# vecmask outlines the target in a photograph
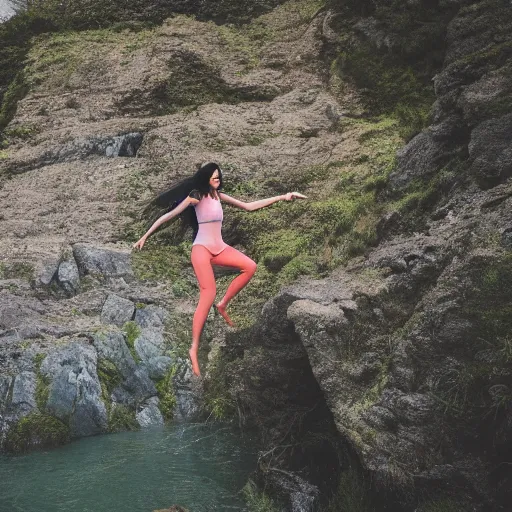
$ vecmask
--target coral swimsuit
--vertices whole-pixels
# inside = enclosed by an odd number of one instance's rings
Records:
[[[192,245],[201,245],[205,247],[210,251],[212,255],[216,255],[222,252],[228,245],[223,241],[221,232],[223,217],[223,210],[220,200],[215,199],[208,195],[204,197],[194,206],[199,226],[198,232]]]

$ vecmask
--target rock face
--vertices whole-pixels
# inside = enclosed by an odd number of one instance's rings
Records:
[[[72,437],[82,437],[96,434],[106,430],[107,424],[107,414],[105,406],[101,398],[101,387],[97,373],[97,356],[93,348],[76,343],[72,343],[63,349],[52,352],[46,357],[41,366],[40,371],[42,376],[51,381],[49,388],[45,411],[64,422],[69,422],[69,426]]]
[[[405,504],[409,494],[441,485],[458,485],[477,501],[487,501],[494,493],[484,485],[486,467],[504,463],[508,456],[504,443],[510,429],[510,404],[509,393],[512,383],[512,367],[501,355],[506,348],[506,332],[511,321],[500,315],[509,308],[512,297],[502,286],[512,278],[512,263],[509,255],[498,248],[465,250],[463,240],[473,217],[482,215],[480,208],[487,198],[482,194],[478,203],[459,210],[456,225],[446,220],[431,224],[429,235],[406,238],[383,244],[361,265],[333,273],[329,278],[319,281],[304,279],[287,288],[265,305],[261,324],[251,336],[252,342],[260,345],[263,354],[257,360],[245,343],[243,371],[248,373],[236,387],[236,399],[260,421],[268,405],[262,397],[274,386],[284,367],[302,367],[302,380],[281,390],[291,398],[294,388],[303,389],[307,372],[311,371],[320,387],[338,430],[350,443],[379,493],[387,495],[389,501]],[[498,217],[504,226],[511,221],[511,204],[510,200],[495,213],[480,219],[480,234]],[[496,414],[483,430],[480,420],[482,414]],[[466,443],[482,446],[476,453],[461,449]],[[510,476],[503,472],[498,480],[503,489]],[[302,350],[307,354],[302,363],[298,357]]]
[[[326,161],[344,187],[344,163],[365,142],[339,128],[349,103],[358,119],[365,116],[350,83],[324,85],[333,45],[341,45],[341,61],[350,53],[351,39],[335,33],[336,21],[355,10],[370,15],[347,21],[373,51],[404,53],[411,63],[417,50],[405,46],[401,25],[391,32],[385,16],[403,5],[376,2],[333,2],[306,16],[302,6],[277,12],[278,24],[269,27],[263,19],[247,30],[272,40],[265,52],[257,52],[242,32],[180,16],[169,20],[151,32],[103,35],[109,42],[85,39],[71,44],[83,60],[74,70],[37,60],[49,53],[44,41],[32,50],[26,70],[34,79],[33,88],[18,105],[7,150],[0,150],[2,216],[0,230],[6,260],[27,254],[40,264],[35,281],[0,280],[0,441],[7,447],[21,444],[19,437],[30,425],[30,446],[41,445],[37,422],[59,427],[59,440],[132,426],[162,426],[163,417],[182,421],[197,418],[201,394],[177,345],[178,333],[166,333],[171,310],[190,307],[186,300],[179,302],[158,284],[146,286],[136,279],[127,242],[114,246],[126,228],[138,231],[131,203],[198,163],[215,158],[226,165],[226,174],[247,194],[258,180],[275,193],[283,193],[290,182],[304,187]],[[388,181],[377,185],[381,207],[374,246],[324,280],[302,279],[266,303],[258,326],[230,336],[221,351],[225,359],[224,399],[241,419],[260,428],[267,446],[260,458],[260,480],[282,498],[288,510],[312,510],[335,486],[352,461],[367,475],[382,501],[392,510],[437,510],[455,495],[469,511],[503,510],[511,500],[510,446],[512,434],[510,346],[512,214],[511,163],[511,8],[504,0],[430,2],[406,1],[408,10],[441,9],[452,18],[436,39],[446,42],[443,66],[433,79],[436,100],[431,110],[431,124],[400,149]],[[218,20],[240,19],[279,2],[243,2],[230,14],[231,2],[180,2],[182,10]],[[279,273],[294,255],[278,253],[263,261],[269,272]],[[433,190],[422,209],[411,206],[404,216],[399,200]],[[247,243],[235,222],[226,223],[226,239],[235,245]],[[345,207],[322,218],[327,229],[333,217],[346,214]],[[441,493],[440,503],[423,506],[424,497]],[[328,259],[331,248],[329,235],[322,239]],[[420,22],[419,31],[430,31],[429,23]],[[306,176],[293,175],[298,168],[309,170]],[[31,218],[26,220],[26,204],[32,205]],[[174,290],[187,289],[176,279]],[[361,213],[361,225],[372,220]],[[73,255],[60,256],[71,245]]]

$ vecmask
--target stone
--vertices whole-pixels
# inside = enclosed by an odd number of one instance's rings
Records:
[[[512,147],[510,143],[512,139],[512,113],[496,118],[490,119],[479,124],[471,133],[471,139],[468,148],[471,161],[472,159],[471,170],[482,189],[487,189],[495,186],[512,176]]]
[[[142,328],[163,328],[166,321],[169,315],[167,311],[163,308],[153,305],[148,305],[142,308],[137,308],[135,315],[134,321]]]
[[[107,298],[103,306],[101,313],[101,321],[106,324],[113,324],[121,327],[127,322],[132,320],[135,312],[135,305],[129,300],[110,293]]]
[[[501,245],[505,248],[509,250],[512,250],[512,227],[510,227],[502,231],[501,238]]]
[[[431,127],[415,136],[409,143],[397,152],[397,170],[391,173],[389,177],[389,183],[392,188],[397,189],[401,189],[407,186],[414,180],[424,178],[431,175],[449,161],[452,157],[456,155],[456,149],[458,138],[450,137],[456,130],[456,125],[454,126],[445,121],[443,124]]]
[[[159,409],[159,399],[156,397],[151,397],[142,405],[140,410],[136,412],[136,419],[139,424],[141,428],[162,427],[164,424],[164,419]]]
[[[127,405],[133,405],[157,395],[157,391],[153,382],[148,375],[147,370],[143,367],[137,367],[134,372],[127,377],[120,386],[113,391],[113,398],[118,401]]]
[[[114,331],[112,332],[95,334],[93,338],[93,342],[98,354],[98,358],[106,359],[112,362],[124,378],[126,378],[134,372],[137,366],[127,345],[125,340],[124,333]]]
[[[48,261],[43,264],[41,269],[36,277],[36,283],[45,286],[49,286],[56,277],[57,272],[59,267],[59,260],[54,260],[52,261]]]
[[[198,420],[200,413],[199,396],[191,388],[175,388],[176,404],[173,414],[174,421],[181,422]]]
[[[37,167],[53,164],[60,162],[67,162],[77,160],[82,160],[94,155],[113,157],[135,157],[143,141],[143,134],[136,132],[108,137],[92,137],[75,139],[55,149],[46,151],[38,163]]]
[[[145,363],[150,379],[160,379],[164,377],[167,373],[169,369],[172,365],[172,359],[167,356],[155,356],[157,357],[152,357]]]
[[[394,210],[383,215],[379,220],[376,226],[376,232],[378,240],[381,241],[389,232],[391,230],[396,227],[400,218],[400,215],[398,211]]]
[[[98,434],[107,430],[107,413],[102,398],[101,386],[97,374],[97,355],[94,347],[73,341],[67,345],[49,351],[40,368],[41,374],[50,380],[49,394],[46,407],[46,411],[70,426],[71,437],[80,437]]]
[[[80,279],[77,265],[74,259],[70,257],[70,259],[63,261],[59,264],[57,275],[57,279],[60,286],[69,296],[73,296],[78,292],[80,284]]]
[[[135,349],[140,358],[145,362],[146,362],[155,357],[162,356],[165,349],[165,341],[163,335],[159,330],[153,329],[145,328],[137,338],[134,343]]]
[[[37,378],[35,373],[27,371],[24,371],[17,375],[14,380],[11,403],[11,407],[14,416],[18,419],[29,414],[38,408],[35,397],[36,385]]]
[[[81,278],[87,275],[98,276],[105,278],[120,277],[133,279],[133,271],[131,267],[130,254],[129,252],[116,251],[85,244],[75,244],[73,247],[73,254],[77,264]]]
[[[10,387],[12,383],[12,377],[8,376],[0,376],[0,414],[7,404],[8,395]]]

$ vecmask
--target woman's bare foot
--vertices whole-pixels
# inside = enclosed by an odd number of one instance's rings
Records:
[[[195,349],[195,351],[192,347],[189,351],[189,355],[191,360],[193,372],[196,376],[200,376],[200,371],[198,362],[197,357],[197,349]]]
[[[229,325],[233,327],[235,325],[234,324],[226,312],[225,308],[226,307],[220,304],[222,303],[219,303],[215,305],[219,313]]]

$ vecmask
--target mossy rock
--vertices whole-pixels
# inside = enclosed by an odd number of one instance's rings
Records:
[[[5,447],[6,451],[14,453],[21,453],[26,452],[34,448],[46,448],[59,446],[67,443],[70,439],[70,432],[69,427],[56,418],[45,414],[37,413],[33,413],[23,418],[8,432],[5,443]]]
[[[171,366],[166,375],[155,383],[158,394],[159,402],[159,408],[165,421],[169,421],[172,420],[177,402],[174,387],[173,379],[176,372],[176,366]]]
[[[136,419],[136,414],[134,409],[121,404],[117,404],[110,409],[108,420],[108,431],[113,432],[130,431],[139,430],[140,426]]]

